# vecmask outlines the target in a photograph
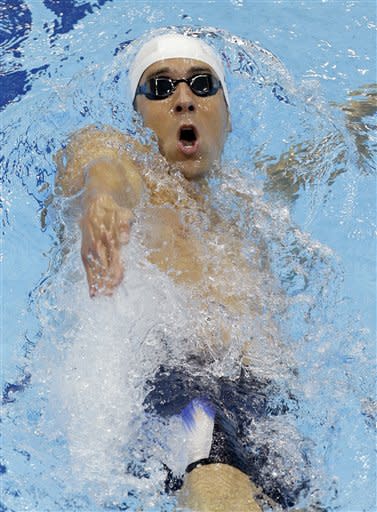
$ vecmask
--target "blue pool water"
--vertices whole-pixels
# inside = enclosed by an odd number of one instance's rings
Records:
[[[175,499],[162,495],[161,459],[174,465],[179,427],[142,414],[143,382],[163,353],[160,332],[168,332],[171,340],[180,339],[193,328],[184,293],[142,260],[136,237],[125,250],[127,279],[113,299],[89,300],[79,254],[77,201],[55,203],[51,198],[55,171],[53,156],[72,131],[92,123],[110,124],[120,129],[133,129],[133,116],[125,96],[125,61],[131,42],[147,30],[170,25],[198,26],[228,58],[233,130],[225,150],[222,178],[214,177],[210,183],[219,206],[243,230],[247,249],[263,245],[268,254],[273,282],[281,292],[268,295],[263,284],[258,290],[266,314],[253,329],[263,339],[263,321],[271,313],[283,335],[286,350],[267,350],[261,341],[253,354],[255,371],[286,384],[299,400],[296,412],[283,418],[268,418],[256,425],[252,435],[257,441],[266,438],[281,456],[273,469],[294,480],[302,468],[301,442],[310,460],[311,489],[296,505],[310,510],[316,502],[329,511],[356,512],[377,510],[376,491],[375,280],[376,188],[376,17],[374,1],[259,1],[235,0],[184,2],[113,0],[0,0],[0,32],[1,56],[0,89],[2,246],[1,301],[2,308],[1,343],[2,411],[1,510],[28,511],[173,510]],[[145,465],[143,471],[127,471],[130,461]],[[232,369],[218,360],[218,371],[231,373]],[[295,376],[288,375],[290,357],[295,361]],[[170,356],[179,360],[179,347],[171,346]],[[61,225],[65,225],[65,240],[62,244]]]

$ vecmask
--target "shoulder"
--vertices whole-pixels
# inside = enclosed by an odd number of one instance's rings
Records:
[[[120,156],[127,152],[132,154],[132,150],[136,152],[146,152],[147,148],[134,139],[133,137],[127,134],[109,126],[105,126],[100,128],[94,125],[90,125],[75,132],[69,136],[67,145],[62,151],[66,152],[68,156],[85,159],[93,159],[107,157]]]
[[[65,195],[71,195],[75,193],[83,187],[85,176],[85,169],[94,162],[102,160],[115,161],[125,165],[129,168],[137,168],[137,156],[148,151],[147,147],[141,144],[131,136],[112,127],[108,126],[98,127],[94,125],[90,125],[71,134],[63,148],[56,153],[54,160],[57,167],[56,185],[62,190]]]

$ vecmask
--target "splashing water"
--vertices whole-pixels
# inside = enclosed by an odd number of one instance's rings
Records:
[[[3,394],[6,435],[3,499],[9,510],[94,510],[113,509],[174,510],[175,498],[164,495],[164,463],[180,474],[185,469],[185,450],[178,418],[163,418],[147,412],[144,404],[153,387],[153,376],[163,364],[184,368],[190,355],[205,349],[210,355],[206,372],[214,378],[222,375],[231,379],[239,373],[239,360],[245,338],[252,341],[247,353],[254,376],[272,380],[278,385],[277,406],[291,397],[294,404],[285,415],[269,415],[249,427],[251,451],[267,446],[270,454],[262,473],[267,485],[272,473],[283,475],[286,482],[299,481],[309,459],[312,484],[298,505],[311,507],[316,501],[330,510],[336,509],[339,483],[344,480],[343,501],[351,497],[355,479],[367,479],[374,470],[368,443],[373,437],[375,416],[369,334],[356,315],[348,317],[344,292],[342,261],[331,247],[316,240],[310,229],[323,208],[325,218],[348,224],[355,208],[360,165],[369,174],[372,167],[367,145],[352,137],[348,118],[315,95],[315,85],[297,85],[281,62],[263,47],[223,31],[202,27],[197,34],[211,41],[227,58],[231,93],[233,130],[228,141],[221,169],[214,169],[209,179],[211,204],[243,239],[243,251],[251,266],[252,295],[246,299],[257,304],[259,314],[228,315],[220,304],[200,303],[197,297],[150,263],[142,243],[142,217],[136,221],[130,243],[123,250],[127,276],[114,297],[90,301],[80,257],[78,218],[80,212],[79,197],[50,204],[54,173],[53,154],[65,143],[70,132],[94,122],[129,130],[142,141],[151,141],[151,135],[142,128],[124,99],[126,72],[123,64],[133,45],[123,44],[110,65],[89,64],[66,82],[78,54],[73,39],[66,68],[59,70],[60,60],[52,54],[48,76],[44,74],[22,101],[7,106],[9,121],[2,134],[5,159],[3,187],[10,192],[4,205],[4,230],[17,241],[13,206],[24,202],[25,223],[35,232],[36,218],[41,216],[43,229],[27,243],[42,279],[30,294],[29,330],[4,375],[8,384]],[[179,175],[166,176],[164,164],[155,152],[146,163],[155,162],[151,180],[168,179],[185,199],[185,188]],[[203,330],[218,340],[221,323],[231,331],[233,343],[228,350],[216,352],[202,334]],[[221,265],[222,231],[210,241],[212,265]],[[347,462],[346,447],[352,454],[359,476],[348,481],[339,460]],[[200,228],[210,224],[209,214],[191,207]],[[247,295],[249,283],[239,278],[228,285]],[[333,196],[341,196],[341,208],[334,212]],[[353,447],[356,437],[363,435],[365,442]],[[369,229],[365,217],[359,229]],[[14,379],[14,367],[19,367],[19,379]],[[27,108],[32,124],[22,115]]]

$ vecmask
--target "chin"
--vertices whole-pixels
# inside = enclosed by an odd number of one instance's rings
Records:
[[[208,163],[201,160],[185,160],[187,161],[176,163],[176,164],[184,176],[184,177],[188,179],[192,179],[199,178],[206,174],[210,166]]]

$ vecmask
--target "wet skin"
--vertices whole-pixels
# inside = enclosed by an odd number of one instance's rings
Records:
[[[90,127],[74,134],[66,148],[58,153],[56,159],[58,170],[56,190],[65,195],[72,195],[84,187],[83,213],[81,221],[82,241],[82,257],[87,276],[91,297],[100,294],[111,294],[123,278],[123,267],[120,256],[121,245],[128,240],[132,217],[132,210],[139,201],[143,187],[149,187],[143,178],[143,171],[124,147],[131,142],[128,137],[113,129],[100,130]],[[168,163],[180,168],[183,175],[190,180],[202,177],[221,156],[230,123],[227,107],[222,89],[212,96],[202,97],[195,95],[186,83],[180,83],[173,94],[166,99],[154,101],[138,94],[135,104],[143,118],[144,124],[155,132],[161,153]],[[181,224],[178,210],[152,207],[144,211],[148,246],[152,246],[154,263],[166,270],[173,269],[172,276],[196,284],[203,276],[202,270],[204,257],[196,239]],[[151,65],[143,74],[140,83],[157,74],[174,78],[190,78],[196,73],[214,73],[208,65],[192,59],[168,59]],[[192,129],[195,133],[195,147],[185,152],[185,142],[180,140],[181,127]],[[157,198],[152,189],[152,203],[161,204],[174,203],[174,199],[168,199],[169,193],[165,188]],[[135,143],[135,151],[149,151]]]
[[[260,314],[261,304],[257,293],[262,280],[260,271],[250,265],[243,254],[242,234],[212,211],[208,200],[205,174],[220,158],[230,124],[227,106],[221,88],[213,96],[203,97],[195,95],[186,83],[180,83],[174,93],[166,99],[153,101],[141,96],[137,96],[136,105],[146,125],[155,131],[161,153],[167,162],[166,173],[171,165],[179,167],[187,182],[185,210],[192,217],[187,224],[182,218],[182,198],[178,202],[174,177],[162,186],[157,180],[150,180],[146,171],[135,160],[127,146],[134,144],[134,154],[148,151],[127,136],[111,128],[99,129],[89,127],[74,134],[66,148],[57,154],[58,175],[56,182],[57,191],[70,196],[83,188],[83,211],[80,224],[82,236],[81,254],[87,277],[90,296],[111,295],[124,277],[124,265],[121,258],[121,246],[129,240],[135,205],[139,204],[143,189],[148,189],[150,202],[142,208],[138,208],[139,235],[145,248],[148,259],[176,282],[190,286],[193,293],[204,306],[209,301],[227,308],[230,314]],[[193,73],[213,72],[208,66],[198,61],[183,59],[170,59],[156,64],[147,69],[140,81],[159,72],[174,79],[191,77]],[[191,125],[195,131],[196,137],[195,151],[185,152],[180,139],[180,129]],[[220,317],[221,346],[228,345],[231,338]],[[203,228],[200,219],[201,209],[211,220],[210,225]],[[211,334],[203,335],[211,343]],[[214,339],[212,344],[220,343]]]
[[[154,131],[158,139],[160,152],[168,162],[178,165],[186,178],[191,179],[202,175],[212,166],[215,161],[220,159],[227,133],[230,125],[228,112],[222,89],[219,89],[215,95],[205,97],[201,97],[194,94],[186,83],[180,83],[173,94],[166,99],[158,100],[151,100],[142,95],[137,95],[135,105],[142,116],[145,125]],[[140,83],[144,84],[150,77],[162,76],[174,79],[191,78],[194,74],[207,73],[215,74],[209,66],[202,62],[190,59],[166,59],[150,66],[142,75]],[[198,142],[196,151],[190,154],[185,153],[179,143],[181,127],[193,127]]]

